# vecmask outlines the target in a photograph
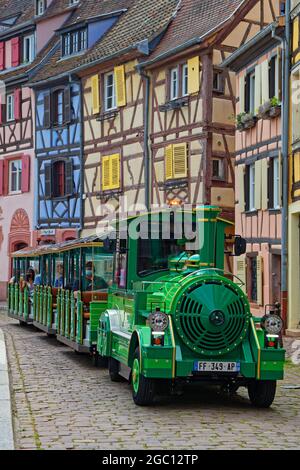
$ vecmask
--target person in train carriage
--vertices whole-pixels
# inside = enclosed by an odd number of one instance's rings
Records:
[[[64,284],[63,268],[63,264],[62,263],[58,263],[56,273],[57,275],[54,286],[56,288],[62,288]]]
[[[108,289],[108,285],[104,278],[95,274],[95,267],[93,262],[92,261],[88,261],[85,266],[85,284],[84,291],[99,291]],[[80,280],[76,279],[73,285],[73,289],[74,293],[79,291],[79,281]]]

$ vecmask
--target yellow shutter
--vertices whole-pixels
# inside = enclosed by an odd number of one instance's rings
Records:
[[[91,77],[92,97],[92,113],[94,114],[98,114],[100,111],[100,101],[99,82],[99,78],[98,74]]]
[[[261,69],[261,64],[258,64],[255,68],[255,112],[257,112],[262,103],[262,86],[261,73],[262,67]]]
[[[126,89],[125,74],[125,70],[124,65],[120,65],[122,66],[115,67],[114,70],[115,87],[116,91],[116,96],[117,106],[119,107],[126,106]]]
[[[247,289],[246,281],[247,279],[246,266],[246,255],[242,255],[236,258],[236,276],[242,281],[243,285],[240,286],[242,290],[246,293]]]
[[[268,208],[268,161],[266,158],[261,161],[261,178],[262,196],[262,200],[261,209],[263,210],[267,210]]]
[[[292,43],[293,52],[294,52],[298,49],[299,45],[299,16],[298,16],[294,19],[293,24],[293,45]]]
[[[110,170],[110,157],[108,156],[106,156],[102,158],[102,190],[104,191],[110,189],[110,183],[111,179]]]
[[[110,185],[110,189],[116,189],[120,188],[120,154],[115,154],[110,156],[111,172],[110,170],[111,180]]]
[[[269,99],[269,64],[268,59],[261,64],[261,72],[262,92],[262,103],[264,103],[268,101]]]
[[[245,169],[245,165],[238,165],[237,168],[236,192],[238,196],[238,207],[241,212],[245,212],[245,194],[244,181]]]
[[[200,88],[200,66],[199,58],[198,56],[188,60],[187,65],[188,63],[188,94],[198,93]]]
[[[244,113],[245,111],[245,76],[244,74],[240,77],[239,82],[239,111],[240,113]]]
[[[259,305],[263,305],[263,260],[262,256],[257,256],[257,264],[256,268],[257,272],[257,304]]]
[[[181,143],[179,144],[174,144],[173,147],[173,177],[176,178],[183,178],[187,177],[187,144],[185,143]]]
[[[168,180],[172,179],[173,177],[173,147],[174,146],[170,145],[166,147],[165,152],[165,179]]]
[[[262,195],[262,162],[263,161],[259,160],[255,162],[255,207],[257,210],[261,209]]]

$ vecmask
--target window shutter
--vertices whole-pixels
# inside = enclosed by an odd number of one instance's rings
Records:
[[[262,83],[261,77],[262,69],[261,64],[258,64],[255,68],[255,113],[261,105],[262,103]]]
[[[250,207],[250,167],[248,164],[245,168],[244,177],[244,185],[245,203],[245,211],[249,211]]]
[[[20,65],[20,38],[18,37],[14,38],[13,38],[11,42],[12,52],[12,66],[15,67],[19,65]]]
[[[181,144],[174,144],[173,147],[173,177],[176,178],[183,178],[187,177],[187,146],[186,142]]]
[[[120,188],[120,154],[110,155],[110,168],[111,166],[110,173],[111,178],[110,185],[110,189],[116,189]]]
[[[277,49],[277,54],[278,72],[278,98],[281,102],[282,100],[282,80],[283,76],[282,69],[283,65],[282,56],[282,49],[283,48],[279,47]]]
[[[72,115],[71,114],[71,86],[69,85],[65,87],[64,92],[64,123],[66,123],[66,124],[71,122]]]
[[[245,165],[239,165],[237,168],[237,188],[236,188],[238,196],[238,207],[241,212],[245,212],[245,184],[244,180],[245,176]]]
[[[283,183],[282,174],[282,155],[281,151],[279,151],[278,160],[279,181],[278,194],[278,198],[280,206],[282,207],[282,181]]]
[[[257,256],[256,262],[257,261],[256,267],[257,273],[256,271],[257,277],[257,304],[259,305],[263,305],[263,260],[262,256]]]
[[[236,258],[236,274],[238,278],[242,281],[243,285],[241,286],[240,286],[244,293],[247,293],[247,287],[246,283],[247,279],[246,267],[246,255],[242,255]]]
[[[165,152],[165,180],[169,180],[173,178],[173,145],[170,145],[166,147]]]
[[[198,55],[197,57],[192,58],[187,61],[188,67],[188,94],[198,93],[200,88],[200,72],[199,67],[200,63]]]
[[[262,200],[261,209],[263,210],[267,210],[268,208],[268,161],[266,158],[261,161],[261,178],[262,196]]]
[[[5,68],[5,42],[0,42],[0,70],[4,70]]]
[[[264,103],[269,100],[269,64],[268,59],[261,64],[261,72],[262,92],[262,103]]]
[[[298,16],[294,19],[293,24],[293,45],[292,43],[293,52],[294,52],[298,49],[299,45],[299,16]]]
[[[104,191],[110,189],[110,184],[111,178],[110,171],[111,167],[110,166],[110,157],[108,156],[104,156],[102,159],[102,190]]]
[[[125,70],[124,65],[116,67],[115,66],[114,73],[115,84],[116,94],[117,106],[119,107],[126,106],[126,85]]]
[[[3,164],[3,194],[4,196],[8,194],[9,190],[9,177],[10,179],[9,170],[9,161],[6,159],[4,159]]]
[[[4,161],[2,160],[0,160],[0,196],[4,195],[3,194],[3,190],[4,176]]]
[[[271,160],[268,167],[268,208],[273,208],[274,206],[274,196],[273,192],[274,178],[274,174],[273,163]]]
[[[46,163],[45,166],[45,197],[46,199],[50,199],[52,196],[52,167],[51,163]]]
[[[50,92],[47,91],[44,96],[44,112],[43,125],[45,128],[49,128],[51,125],[51,99]]]
[[[21,191],[24,192],[29,192],[30,190],[30,156],[28,155],[23,155],[22,160],[22,172]]]
[[[239,84],[239,111],[240,113],[244,113],[245,111],[245,76],[244,74],[240,77]]]
[[[0,125],[4,123],[4,105],[2,103],[2,96],[3,96],[0,92]]]
[[[259,210],[261,209],[262,193],[262,171],[261,160],[259,160],[255,162],[255,207],[258,211]]]
[[[100,100],[99,81],[99,77],[97,73],[96,75],[95,75],[91,77],[92,97],[92,113],[94,114],[98,114],[100,111]]]
[[[65,194],[66,196],[70,196],[74,194],[74,188],[73,169],[73,161],[71,160],[69,160],[65,162]]]
[[[21,104],[22,90],[20,89],[16,89],[14,92],[14,113],[16,121],[21,119]]]

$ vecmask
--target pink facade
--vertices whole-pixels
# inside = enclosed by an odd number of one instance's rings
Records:
[[[247,239],[247,255],[238,258],[235,267],[235,272],[245,283],[244,288],[250,300],[252,313],[256,315],[263,315],[266,305],[281,301],[281,154],[281,54],[277,44],[270,38],[264,38],[263,45],[258,41],[255,45],[236,53],[228,67],[236,71],[237,87],[237,96],[236,167],[236,207],[235,211],[236,231]],[[250,62],[249,57],[256,57]]]

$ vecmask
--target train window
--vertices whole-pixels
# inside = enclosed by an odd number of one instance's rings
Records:
[[[113,263],[113,255],[102,252],[101,248],[95,247],[95,248],[84,250],[82,257],[82,266],[81,287],[79,284],[79,280],[75,281],[75,285],[74,290],[78,290],[80,287],[82,291],[106,291],[112,283]]]
[[[64,268],[63,257],[61,256],[54,256],[53,259],[53,266],[52,270],[53,276],[53,284],[55,288],[63,288],[64,286]]]
[[[116,246],[116,251],[114,259],[114,282],[120,289],[125,289],[127,285],[127,240],[123,239],[118,239]]]
[[[177,255],[183,251],[182,247],[178,245],[177,240],[146,239],[141,239],[141,237],[138,241],[137,268],[138,275],[142,277],[147,276],[157,271],[166,270],[168,269],[168,261],[170,256]]]

